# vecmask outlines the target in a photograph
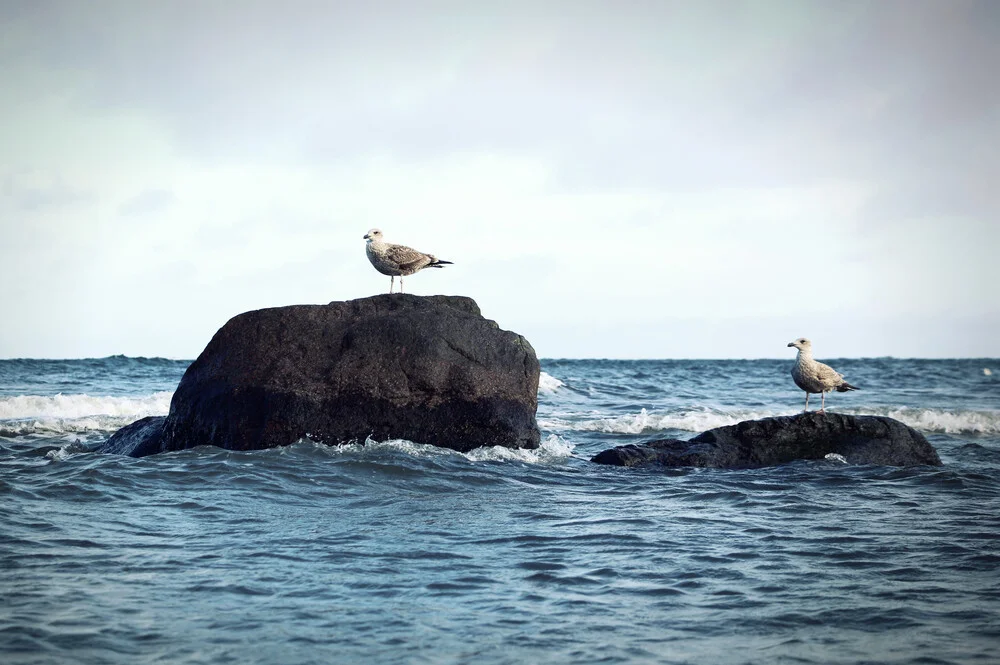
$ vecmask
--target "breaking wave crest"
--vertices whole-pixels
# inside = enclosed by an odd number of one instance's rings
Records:
[[[383,441],[366,440],[364,444],[343,444],[325,447],[332,455],[341,456],[347,455],[361,459],[380,459],[390,455],[400,453],[416,457],[435,457],[462,456],[471,461],[478,462],[518,462],[530,464],[545,464],[559,462],[571,456],[575,446],[552,433],[543,440],[538,449],[510,449],[499,446],[484,447],[475,449],[466,453],[461,453],[444,448],[398,439]]]
[[[1000,434],[1000,411],[992,410],[938,409],[930,409],[907,407],[879,407],[875,408],[844,411],[856,415],[879,415],[894,418],[920,431],[936,433],[959,434]]]
[[[640,434],[672,430],[700,432],[749,420],[792,414],[788,412],[743,410],[700,409],[663,413],[650,412],[643,408],[637,413],[598,417],[593,414],[578,414],[553,417],[538,421],[542,429],[555,432],[572,431],[624,434]],[[835,410],[848,415],[875,415],[891,417],[922,432],[957,434],[1000,434],[1000,411],[984,411],[953,409],[935,409],[900,407],[876,407],[872,408]]]
[[[72,395],[0,397],[0,435],[9,437],[33,434],[112,432],[145,416],[166,415],[173,392],[163,391],[140,397]],[[556,414],[538,419],[542,431],[556,434],[569,431],[629,434],[653,433],[669,430],[700,432],[749,420],[798,413],[794,411],[735,409],[707,407],[666,412],[650,411],[644,408],[637,412],[614,415],[602,415],[595,412]],[[854,409],[833,409],[840,414],[888,416],[926,433],[993,435],[1000,433],[1000,410],[982,410],[880,406]],[[493,455],[494,459],[508,459],[509,454],[533,456],[544,455],[558,447],[549,440],[535,451],[513,451],[506,449],[474,451],[473,456]],[[543,372],[540,378],[539,392],[553,392],[564,384]],[[388,444],[372,443],[376,446]]]
[[[0,436],[16,436],[39,433],[73,433],[95,431],[113,431],[143,417],[154,415],[166,415],[173,392],[163,391],[140,397],[93,396],[85,394],[69,395],[58,394],[50,396],[25,395],[0,398]]]
[[[742,411],[725,412],[710,410],[693,410],[667,414],[651,413],[644,408],[637,413],[595,418],[591,416],[578,419],[554,418],[538,422],[543,430],[560,431],[577,431],[628,434],[638,434],[668,430],[677,430],[699,432],[716,427],[735,424],[744,420],[767,417],[778,414],[764,412]]]
[[[550,375],[543,371],[540,373],[538,389],[538,393],[550,394],[554,393],[559,388],[563,386],[564,382]]]

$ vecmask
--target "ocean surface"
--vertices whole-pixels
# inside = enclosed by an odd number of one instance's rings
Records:
[[[83,360],[0,360],[0,663],[16,663],[485,663],[690,663],[695,664],[1000,663],[1000,359],[937,360],[845,359],[829,361],[861,391],[831,396],[834,412],[889,415],[923,431],[942,456],[944,467],[889,468],[817,460],[758,470],[632,470],[591,464],[588,457],[605,448],[655,437],[688,437],[711,427],[802,410],[803,395],[790,381],[791,354],[783,361],[631,361],[543,360],[538,415],[544,445],[534,452],[484,448],[465,455],[399,440],[328,447],[304,441],[283,449],[238,454],[208,447],[138,459],[87,452],[118,428],[143,416],[163,414],[188,361],[118,357]]]

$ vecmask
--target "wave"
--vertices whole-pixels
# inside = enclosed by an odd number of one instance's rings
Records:
[[[26,395],[0,398],[0,436],[16,436],[39,433],[73,433],[95,431],[113,431],[143,417],[155,415],[166,415],[173,392],[163,391],[144,396],[134,397],[92,396],[87,394],[42,396]]]
[[[539,448],[531,450],[523,449],[512,449],[499,446],[483,447],[464,453],[464,456],[473,461],[513,461],[534,464],[542,464],[562,460],[572,455],[575,445],[568,442],[556,435],[551,434],[541,442]]]
[[[480,462],[518,462],[532,464],[543,464],[561,461],[572,455],[575,445],[567,442],[557,435],[549,434],[536,449],[511,449],[500,446],[481,447],[468,452],[462,453],[445,448],[398,439],[383,441],[366,440],[364,444],[354,443],[327,446],[319,444],[336,456],[347,455],[360,459],[383,459],[387,454],[400,453],[417,457],[461,456],[471,461]]]
[[[771,411],[704,409],[681,411],[670,413],[650,413],[644,408],[637,413],[594,418],[592,414],[568,414],[539,420],[539,425],[543,430],[555,432],[566,431],[595,432],[621,434],[641,434],[672,430],[702,432],[713,428],[736,424],[742,421],[785,415],[794,415],[794,413]],[[967,434],[1000,434],[1000,411],[903,407],[876,407],[870,408],[836,410],[847,415],[874,415],[891,417],[915,429],[930,433]]]
[[[749,411],[733,411],[695,410],[666,414],[650,413],[644,408],[637,413],[594,418],[590,417],[575,418],[557,417],[539,420],[539,425],[543,430],[556,431],[574,431],[628,434],[638,434],[672,430],[699,432],[716,427],[735,424],[742,421],[777,415],[773,413]]]
[[[42,396],[26,395],[0,398],[0,435],[9,437],[33,434],[112,432],[145,416],[166,415],[173,392],[161,391],[144,396],[130,397],[92,396],[87,394]],[[748,420],[784,415],[792,415],[797,412],[770,410],[704,408],[666,412],[651,412],[644,408],[637,412],[617,415],[603,415],[593,412],[556,414],[538,419],[541,430],[555,434],[568,431],[622,434],[642,434],[671,430],[699,432]],[[835,410],[848,415],[875,415],[891,417],[921,431],[931,433],[991,435],[1000,434],[1000,410],[981,410],[884,406]],[[538,392],[555,392],[563,382],[542,372]],[[509,449],[500,449],[493,454],[499,459],[509,453]]]
[[[550,375],[543,371],[540,374],[539,379],[538,392],[540,393],[551,394],[564,385],[564,382]]]
[[[919,430],[934,433],[963,434],[1000,434],[1000,410],[980,410],[903,407],[878,407],[844,411],[856,415],[877,415],[891,417]]]

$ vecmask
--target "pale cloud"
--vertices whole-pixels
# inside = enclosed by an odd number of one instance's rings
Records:
[[[891,331],[897,346],[917,355],[1000,354],[991,326],[1000,308],[990,285],[1000,282],[998,211],[1000,90],[994,84],[1000,11],[989,2],[885,2],[657,3],[644,7],[601,3],[462,5],[177,2],[7,3],[0,6],[0,155],[1,261],[23,280],[3,293],[0,310],[28,314],[0,330],[0,356],[138,354],[192,357],[227,318],[248,308],[362,297],[388,288],[364,258],[362,234],[375,225],[397,240],[456,262],[452,267],[406,280],[412,292],[470,294],[500,325],[523,332],[547,356],[781,356],[774,339],[827,336],[830,354],[877,355],[894,351],[873,333]]]
[[[49,172],[27,169],[9,171],[3,179],[0,189],[10,209],[7,214],[30,212],[48,208],[69,206],[92,200],[92,193],[75,189],[68,184],[63,176],[57,172]]]
[[[153,188],[145,190],[123,203],[119,208],[119,214],[126,216],[132,216],[153,214],[165,211],[177,200],[175,195],[171,190]]]

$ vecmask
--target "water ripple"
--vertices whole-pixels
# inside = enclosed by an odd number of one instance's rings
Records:
[[[23,433],[0,438],[0,659],[5,662],[180,663],[471,662],[742,663],[990,663],[996,660],[1000,618],[1000,441],[990,432],[935,432],[929,436],[947,464],[943,467],[902,469],[809,462],[748,471],[691,469],[665,471],[603,468],[585,461],[596,450],[644,435],[566,428],[532,456],[488,451],[466,456],[403,442],[331,447],[304,441],[284,449],[246,453],[200,448],[141,459],[89,454],[93,432]],[[651,416],[675,414],[704,399],[702,414],[781,410],[786,394],[759,389],[783,364],[742,360],[719,368],[696,361],[635,363],[558,361],[545,364],[552,390],[541,395],[541,420],[626,422],[644,407]],[[981,414],[995,407],[963,361],[929,368],[955,402],[913,406],[954,412],[969,397],[967,409]],[[878,396],[890,389],[864,363],[851,367]],[[720,395],[741,396],[735,404],[711,403]],[[743,373],[721,391],[733,367]],[[892,373],[901,362],[878,360]],[[100,373],[91,367],[88,382],[100,382]]]

